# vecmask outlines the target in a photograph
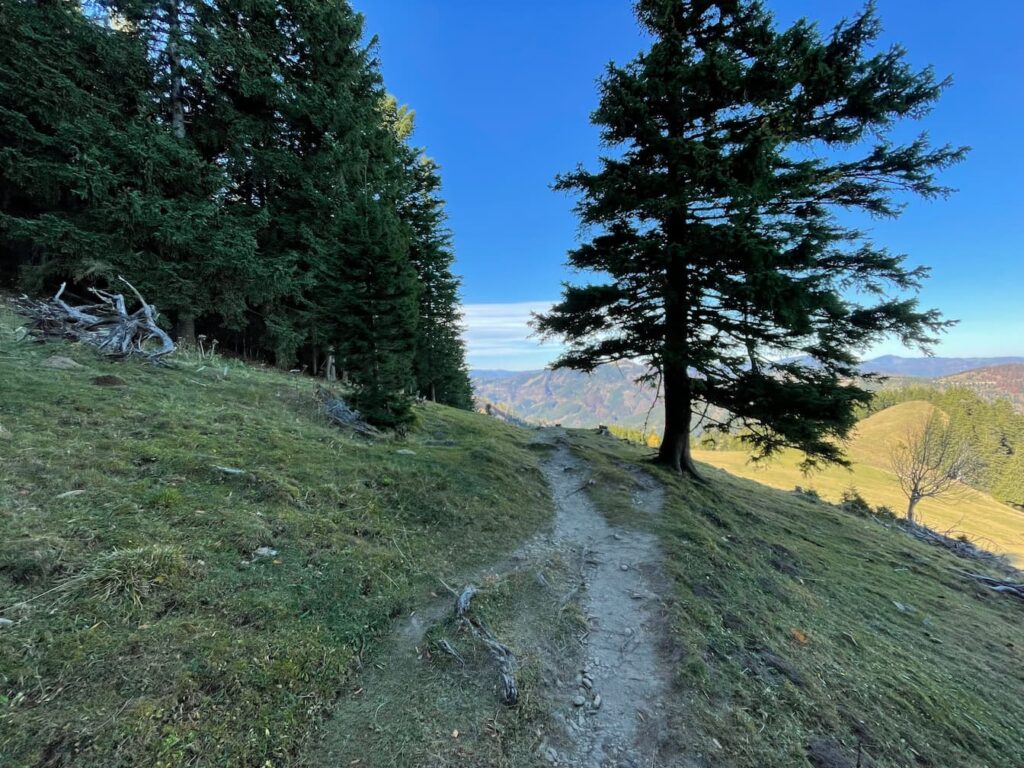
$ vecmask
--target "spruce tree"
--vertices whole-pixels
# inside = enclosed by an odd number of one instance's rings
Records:
[[[120,137],[139,116],[139,93],[145,89],[145,60],[123,37],[91,22],[73,2],[6,2],[0,5],[0,280],[32,291],[49,290],[55,283],[81,275],[123,249],[116,224],[103,209],[119,199],[131,172],[120,164],[118,153]]]
[[[420,174],[418,152],[405,143],[412,119],[389,108],[373,44],[364,44],[362,18],[343,0],[94,0],[85,13],[79,3],[15,1],[0,6],[0,261],[6,282],[21,272],[23,287],[40,289],[65,278],[88,285],[124,274],[173,320],[185,339],[197,330],[283,366],[315,364],[334,349],[357,406],[375,422],[396,427],[408,421],[416,351],[428,349],[424,378],[442,400],[458,402],[463,353],[457,329],[457,282],[450,273],[451,253],[440,201],[430,198],[419,219],[405,216],[424,183],[436,184],[436,176]],[[417,301],[420,294],[437,296],[423,326],[431,344],[417,337]]]
[[[91,3],[87,15],[76,3],[13,3],[4,7],[12,22],[1,26],[14,36],[0,65],[10,131],[9,169],[2,208],[12,274],[19,261],[22,287],[31,291],[50,290],[61,280],[101,285],[123,274],[172,320],[206,314],[241,319],[246,308],[241,283],[258,264],[250,231],[226,215],[219,199],[227,183],[222,171],[198,153],[186,137],[184,103],[192,97],[181,89],[190,79],[177,74],[168,60],[167,7],[182,8],[177,26],[184,41],[191,15],[180,3],[126,2]]]
[[[223,322],[208,329],[226,341],[285,367],[292,367],[309,335],[307,296],[314,286],[311,263],[316,259],[317,244],[307,236],[314,221],[328,222],[333,211],[310,201],[315,195],[310,176],[317,159],[301,156],[315,137],[306,137],[298,94],[308,70],[304,30],[292,12],[292,4],[266,1],[221,0],[195,4],[191,25],[182,42],[194,73],[187,88],[191,105],[187,128],[189,139],[206,161],[224,170],[226,181],[220,200],[224,217],[248,227],[254,242],[254,254],[239,255],[235,282],[245,310],[244,323]]]
[[[416,388],[420,396],[451,406],[469,409],[472,405],[472,392],[465,361],[465,350],[461,335],[462,315],[459,304],[459,280],[452,272],[454,257],[451,233],[447,226],[443,200],[439,196],[441,182],[437,164],[420,153],[413,159],[409,171],[415,185],[401,208],[401,213],[410,230],[410,259],[417,276],[418,317],[413,370]]]
[[[293,59],[295,98],[288,109],[288,122],[307,181],[303,186],[288,189],[285,199],[292,233],[305,257],[299,268],[310,280],[304,302],[309,308],[308,342],[335,348],[340,366],[353,385],[353,401],[370,420],[386,426],[401,426],[411,419],[408,391],[416,331],[416,278],[409,256],[409,237],[398,210],[412,183],[404,167],[405,149],[389,122],[388,103],[375,54],[375,42],[362,44],[362,18],[345,3],[294,3],[293,16],[302,39]]]
[[[872,5],[825,36],[806,19],[782,31],[758,0],[639,0],[635,12],[642,27],[654,40],[649,50],[624,67],[610,65],[600,84],[600,104],[592,117],[611,151],[595,173],[582,168],[559,178],[557,188],[579,193],[578,216],[596,235],[569,255],[572,267],[610,275],[610,282],[567,288],[560,303],[537,321],[543,333],[566,338],[570,348],[555,365],[590,370],[604,362],[637,357],[649,361],[659,376],[667,419],[659,459],[682,472],[697,476],[690,455],[690,425],[693,412],[711,404],[730,414],[712,424],[725,431],[742,425],[745,437],[762,456],[790,446],[805,452],[809,464],[844,461],[840,443],[855,424],[855,411],[871,394],[855,382],[857,355],[882,337],[894,336],[906,344],[926,348],[946,324],[937,311],[920,309],[913,295],[927,272],[871,243],[866,234],[836,220],[841,210],[894,218],[907,195],[935,197],[948,191],[936,183],[935,172],[963,158],[964,149],[931,146],[925,136],[899,145],[885,138],[899,120],[924,115],[947,85],[929,69],[913,70],[900,47],[871,51],[881,29]]]
[[[148,70],[140,99],[143,106],[141,129],[123,136],[120,147],[124,165],[135,170],[133,191],[110,216],[121,223],[128,242],[128,256],[98,274],[109,277],[110,271],[128,273],[144,294],[153,298],[173,321],[180,341],[193,342],[197,320],[229,327],[242,327],[253,293],[261,291],[272,276],[256,256],[256,237],[251,222],[224,204],[232,184],[219,153],[209,153],[194,135],[196,116],[209,100],[210,52],[198,43],[212,5],[181,0],[100,0],[110,24],[144,52]]]

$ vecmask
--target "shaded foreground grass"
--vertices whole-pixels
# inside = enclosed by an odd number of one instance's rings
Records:
[[[768,768],[812,765],[821,768],[923,766],[1016,768],[1024,764],[1024,645],[1021,640],[1024,605],[981,587],[959,572],[983,567],[917,541],[899,530],[799,494],[783,492],[703,466],[710,483],[696,486],[652,465],[651,470],[666,487],[665,511],[659,519],[636,514],[627,502],[635,483],[627,465],[648,459],[650,452],[590,433],[574,432],[575,448],[593,465],[595,483],[587,489],[605,514],[656,531],[661,536],[672,592],[665,597],[671,625],[676,692],[672,718],[679,755],[666,757],[665,764]]]
[[[329,709],[359,660],[378,646],[394,618],[438,584],[503,554],[550,518],[550,502],[528,434],[485,417],[431,405],[417,406],[417,425],[407,439],[370,443],[346,435],[318,417],[309,381],[223,359],[182,358],[170,369],[104,362],[89,350],[60,343],[41,345],[17,340],[15,316],[0,308],[0,615],[15,623],[0,630],[0,764],[7,766],[282,766],[291,764],[300,746]],[[56,371],[39,365],[54,354],[72,357],[84,368]],[[277,554],[256,556],[262,546]]]
[[[516,681],[520,699],[514,708],[501,703],[496,664],[478,640],[474,640],[452,613],[454,598],[444,590],[416,623],[406,620],[379,654],[372,655],[299,765],[311,768],[358,765],[380,768],[537,768],[548,765],[539,749],[549,728],[546,678],[573,668],[581,650],[576,637],[586,629],[577,607],[556,598],[571,592],[578,575],[559,553],[538,553],[514,564],[507,563],[473,581],[480,589],[471,609],[516,654]]]
[[[889,506],[898,516],[905,514],[907,501],[888,465],[888,447],[890,442],[904,437],[909,428],[920,423],[935,406],[921,401],[912,401],[888,408],[862,421],[848,447],[849,458],[853,461],[852,471],[841,467],[832,467],[806,476],[799,468],[801,457],[796,451],[787,451],[769,461],[751,464],[748,453],[741,451],[694,451],[697,459],[739,476],[778,488],[790,490],[797,486],[814,490],[827,500],[837,502],[846,490],[854,488],[871,504]],[[998,501],[986,494],[962,485],[956,492],[943,497],[922,499],[916,513],[920,520],[936,530],[963,533],[981,546],[1009,557],[1019,565],[1024,567],[1024,513]]]

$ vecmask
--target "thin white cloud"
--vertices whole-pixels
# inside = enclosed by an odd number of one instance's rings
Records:
[[[463,306],[465,327],[464,336],[467,346],[469,366],[474,369],[526,370],[543,368],[555,358],[562,349],[561,345],[553,341],[543,342],[533,336],[533,330],[529,324],[533,313],[549,311],[553,301],[534,301],[510,303],[468,304]]]

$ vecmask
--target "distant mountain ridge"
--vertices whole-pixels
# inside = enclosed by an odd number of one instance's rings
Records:
[[[903,357],[895,355],[886,355],[862,361],[859,367],[863,373],[873,373],[881,375],[933,379],[979,369],[1002,365],[1024,364],[1024,357]],[[785,358],[783,362],[810,362],[810,357]]]
[[[1024,365],[1024,357],[979,357],[975,358],[935,357],[910,358],[892,355],[886,355],[861,362],[861,371],[886,375],[928,378],[938,378],[974,370],[1004,365]]]
[[[615,424],[632,428],[642,428],[646,425],[649,431],[659,432],[664,424],[660,407],[653,407],[656,393],[654,386],[637,384],[635,380],[647,372],[645,367],[635,363],[624,361],[599,367],[591,374],[568,370],[548,370],[508,371],[492,369],[471,371],[471,379],[478,404],[482,407],[488,403],[500,407],[502,411],[531,422],[546,424],[560,423],[569,427],[590,427],[599,424]],[[961,358],[947,357],[915,358],[887,355],[862,361],[861,371],[902,378],[934,380],[937,386],[967,386],[987,398],[1009,397],[1018,408],[1024,408],[1024,357]]]
[[[1008,398],[1016,410],[1024,412],[1024,363],[998,365],[976,369],[943,377],[933,383],[940,388],[947,388],[956,386],[970,388],[986,400],[996,400],[1000,398]]]
[[[504,378],[516,375],[524,372],[520,371],[498,369],[476,369],[471,372],[471,377],[480,380],[487,380],[500,378]],[[531,371],[535,373],[539,371]]]
[[[541,424],[559,423],[569,427],[587,427],[599,424],[614,424],[641,429],[650,416],[649,428],[661,430],[661,409],[653,408],[656,392],[654,386],[637,384],[636,380],[646,372],[646,367],[629,362],[599,366],[592,374],[569,370],[537,370],[505,373],[502,377],[498,371],[471,371],[471,379],[479,406],[491,404],[522,419]]]

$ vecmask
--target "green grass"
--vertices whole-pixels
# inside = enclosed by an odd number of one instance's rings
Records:
[[[501,703],[495,661],[452,614],[453,597],[442,589],[434,606],[440,613],[422,616],[427,629],[421,638],[400,631],[380,652],[372,656],[323,729],[322,736],[300,764],[320,768],[361,764],[378,768],[523,768],[549,765],[538,753],[544,731],[549,729],[544,677],[563,674],[582,653],[577,636],[586,630],[585,622],[575,604],[564,604],[561,598],[575,586],[574,569],[558,555],[540,556],[474,582],[482,589],[473,600],[472,610],[516,656],[519,703],[512,708]],[[460,661],[445,651],[445,644],[459,654]]]
[[[788,451],[769,461],[752,463],[747,453],[740,451],[696,451],[695,456],[700,460],[739,476],[781,489],[792,489],[797,486],[814,490],[829,501],[838,502],[844,491],[854,487],[870,504],[889,506],[897,515],[905,514],[907,502],[888,464],[889,444],[905,435],[907,430],[924,419],[933,405],[920,401],[911,401],[885,409],[861,422],[847,449],[853,464],[851,469],[833,467],[807,475],[798,467],[802,456],[794,451]],[[983,547],[1007,556],[1024,567],[1024,513],[997,501],[988,495],[962,485],[948,496],[921,500],[916,512],[920,520],[936,530],[963,533]]]
[[[416,407],[417,424],[408,437],[371,443],[345,434],[319,417],[308,380],[231,361],[184,356],[170,369],[103,361],[90,350],[60,343],[36,344],[18,339],[16,318],[0,308],[0,615],[16,623],[0,631],[0,764],[7,766],[289,766],[347,685],[360,658],[375,653],[396,616],[424,599],[440,577],[454,580],[511,549],[550,518],[550,503],[528,434],[479,415],[428,405]],[[53,354],[70,356],[86,367],[66,372],[39,366]],[[97,375],[118,375],[128,386],[115,388],[91,383]],[[252,557],[263,545],[278,550],[277,557]],[[217,467],[240,468],[245,474],[229,474]]]
[[[337,430],[317,415],[309,381],[230,361],[184,357],[171,369],[103,362],[86,348],[18,342],[12,315],[0,312],[0,613],[16,623],[0,630],[0,766],[332,766],[324,748],[368,765],[525,766],[537,764],[538,731],[548,718],[539,682],[557,672],[551,660],[573,658],[580,617],[560,606],[570,584],[570,565],[553,560],[505,566],[507,552],[550,520],[550,504],[530,433],[477,415],[431,406],[417,406],[417,424],[407,438],[367,442]],[[651,453],[592,433],[572,432],[575,449],[592,464],[588,492],[611,521],[657,532],[664,548],[674,692],[667,715],[683,764],[736,768],[782,767],[856,765],[824,759],[826,751],[854,762],[860,747],[875,767],[1016,768],[1024,763],[1024,648],[1019,637],[1024,605],[979,586],[959,571],[985,568],[908,537],[898,527],[704,466],[710,483],[698,487],[648,465],[666,488],[665,510],[658,519],[633,509],[633,465]],[[484,566],[501,574],[485,581],[477,610],[522,659],[523,704],[511,710],[497,703],[490,660],[442,613],[432,620],[424,641],[409,649],[390,630],[411,610],[436,603],[441,579],[453,585],[478,576]],[[38,365],[53,353],[72,356],[86,368],[62,372]],[[465,668],[439,651],[442,639],[459,648]],[[93,385],[97,375],[117,375],[126,387]],[[862,449],[857,466],[882,471]],[[274,557],[252,557],[263,545],[278,550]]]
[[[666,555],[665,572],[672,586],[668,600],[676,692],[670,719],[682,754],[698,765],[755,768],[856,765],[858,747],[864,751],[864,765],[888,768],[908,766],[1016,768],[1024,763],[1024,651],[1020,633],[1024,604],[980,587],[959,570],[984,571],[984,566],[914,540],[899,529],[799,494],[782,492],[703,465],[709,482],[701,487],[652,465],[647,468],[666,486],[665,510],[655,521],[625,506],[622,488],[630,482],[621,464],[643,461],[651,452],[586,433],[572,433],[576,449],[597,468],[589,492],[606,515],[657,530]]]

